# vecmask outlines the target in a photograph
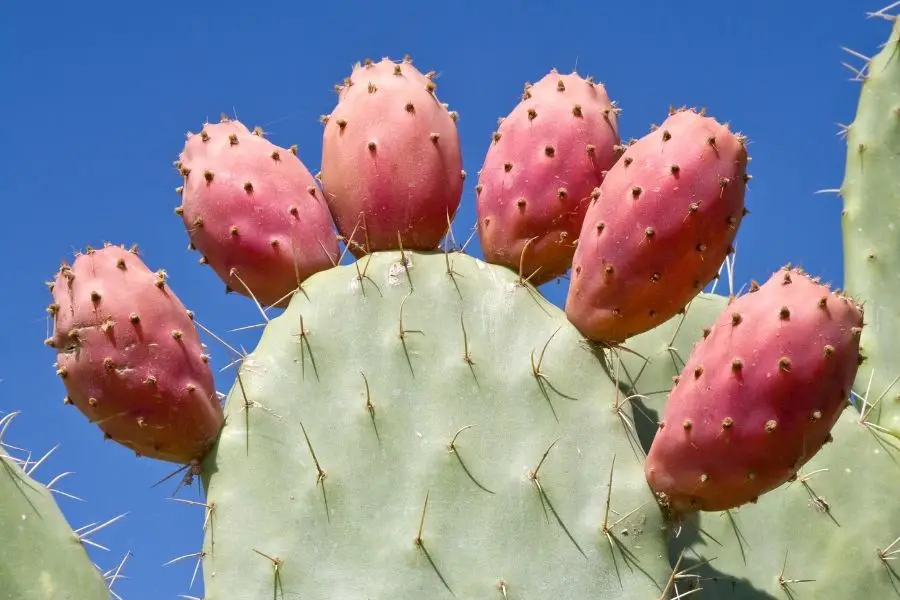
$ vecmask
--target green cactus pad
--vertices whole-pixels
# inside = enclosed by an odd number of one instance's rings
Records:
[[[678,592],[683,595],[698,586],[701,590],[690,597],[729,600],[853,598],[880,599],[900,598],[900,577],[895,566],[900,550],[900,510],[896,505],[900,492],[900,441],[863,422],[855,408],[846,409],[833,430],[834,443],[828,444],[802,469],[798,479],[760,497],[759,501],[728,512],[703,513],[686,522],[671,547],[673,562],[684,552],[679,568]]]
[[[843,217],[844,279],[847,292],[865,305],[866,326],[860,343],[867,360],[859,369],[855,390],[861,397],[867,394],[870,401],[880,400],[870,418],[896,435],[900,435],[900,382],[896,359],[900,352],[900,281],[897,274],[896,260],[900,253],[900,221],[898,211],[900,203],[900,71],[900,20],[896,20],[885,45],[867,65],[855,119],[847,129],[848,148],[844,181],[840,190],[844,203]]]
[[[206,600],[277,598],[340,598],[347,600],[471,598],[528,600],[547,599],[654,599],[663,597],[670,577],[664,522],[643,475],[643,454],[631,428],[632,412],[608,376],[602,353],[585,343],[561,312],[509,270],[457,253],[424,253],[379,252],[309,278],[284,313],[269,323],[256,350],[245,358],[226,405],[226,426],[203,468],[210,515],[203,547]]]
[[[48,488],[32,478],[23,470],[22,465],[0,445],[0,538],[5,551],[0,559],[0,600],[109,600],[110,594],[103,576],[91,562],[82,543],[70,527]],[[8,415],[0,420],[0,437],[12,417]]]

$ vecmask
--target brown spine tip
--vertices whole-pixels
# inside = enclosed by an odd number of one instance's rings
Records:
[[[811,420],[813,421],[817,421],[821,419],[822,418],[822,414],[820,410],[814,410],[812,414],[811,415]]]
[[[117,259],[116,264],[117,268],[121,270],[126,270],[127,267],[124,259],[120,257],[120,258]]]
[[[429,136],[430,140],[435,144],[439,141],[440,137],[440,133],[431,133]]]
[[[208,260],[206,256],[202,256],[198,259],[198,263],[201,264],[208,264]]]
[[[827,358],[828,357],[832,356],[834,354],[835,350],[834,346],[826,344],[823,349],[823,356]]]
[[[765,424],[765,428],[766,432],[771,433],[775,431],[777,427],[777,421],[773,419],[772,420],[768,420]]]
[[[656,233],[654,228],[650,226],[647,226],[644,231],[645,237],[649,239],[653,237]]]
[[[557,195],[558,199],[562,200],[566,198],[568,194],[568,190],[564,187],[560,187],[557,191]]]
[[[731,322],[733,326],[735,326],[739,325],[742,321],[742,317],[741,313],[733,312],[731,316]]]
[[[295,206],[291,206],[289,209],[289,213],[294,217],[298,217],[299,213],[299,209]]]
[[[294,144],[289,147],[289,150],[292,154],[296,156],[298,152],[298,146],[295,144]]]
[[[721,424],[722,429],[728,429],[732,427],[734,423],[733,419],[731,417],[727,417],[725,418],[724,418]]]
[[[555,155],[555,149],[552,145],[549,145],[545,146],[544,151],[545,155],[549,157],[554,157]]]
[[[236,134],[230,134],[229,137],[229,141],[231,146],[237,145],[239,142],[238,138]]]
[[[738,358],[736,358],[732,360],[731,367],[732,371],[736,372],[740,372],[743,368],[743,364],[742,359]]]
[[[310,195],[315,197],[317,189],[315,185],[312,185],[308,186],[307,190],[309,194]]]
[[[520,197],[519,199],[518,197],[517,203],[516,203],[519,209],[523,209],[526,205],[526,201],[524,197]]]
[[[343,131],[347,125],[347,121],[344,119],[338,119],[336,122],[340,130]]]
[[[630,157],[624,157],[623,160],[623,164],[626,168],[627,167],[631,165],[633,161],[633,157],[628,156]]]
[[[782,306],[779,312],[779,316],[781,320],[788,320],[790,317],[790,313],[791,315],[789,308],[786,306]]]
[[[706,339],[711,333],[711,328],[707,327],[706,327],[702,329],[703,338]]]
[[[778,361],[778,365],[781,372],[789,372],[791,369],[791,362],[790,358],[786,356],[781,356]]]
[[[178,206],[174,208],[174,213],[179,216],[183,215],[184,209],[184,207],[182,206]]]
[[[483,188],[483,184],[479,184],[481,183],[477,184],[475,188],[476,194],[480,194],[482,192]]]
[[[200,133],[201,140],[206,143],[209,139],[209,134],[204,130],[203,129]]]
[[[280,155],[279,151],[275,150],[277,151],[273,151],[270,156],[275,161],[280,161]]]
[[[702,366],[699,366],[694,369],[693,374],[695,379],[697,379],[703,374],[704,370]]]
[[[643,189],[639,186],[633,186],[631,189],[631,194],[633,198],[638,198],[641,194]]]
[[[253,184],[249,181],[248,181],[243,184],[243,188],[245,192],[249,194],[253,192]]]
[[[96,304],[96,303],[100,302],[101,298],[101,296],[99,292],[95,291],[91,291],[90,295],[92,302]]]
[[[680,172],[680,166],[677,164],[672,164],[670,167],[670,173],[674,175],[678,175]]]
[[[588,155],[593,156],[595,153],[596,147],[592,144],[587,144],[586,147],[586,151]]]
[[[503,167],[505,172],[507,172],[507,173],[511,171],[513,167],[513,164],[510,162],[505,162]]]
[[[582,117],[583,113],[582,108],[580,104],[575,104],[572,109],[572,112],[573,116],[578,117]]]
[[[667,130],[663,130],[662,135],[663,142],[664,141],[669,141],[672,137],[671,133]]]
[[[230,227],[229,234],[234,237],[238,236],[239,235],[239,231],[238,226],[234,225]]]
[[[129,319],[132,324],[136,324],[140,323],[140,316],[136,313],[132,313],[129,315]]]
[[[527,111],[527,116],[529,120],[533,120],[537,117],[537,113],[535,109],[530,107]]]
[[[692,419],[687,418],[683,420],[682,425],[683,429],[685,430],[689,430],[692,428],[693,424],[691,420]]]
[[[375,151],[377,146],[375,141],[369,141],[367,145],[368,148],[370,152],[374,152]]]
[[[596,229],[597,233],[598,234],[602,233],[605,228],[605,223],[601,222],[596,225]]]

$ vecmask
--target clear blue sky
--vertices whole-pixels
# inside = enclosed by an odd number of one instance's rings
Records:
[[[300,157],[314,173],[319,167],[322,129],[317,118],[334,107],[333,87],[357,60],[410,53],[421,70],[437,70],[440,99],[459,112],[465,169],[473,176],[479,169],[497,118],[513,109],[525,81],[535,81],[552,68],[595,75],[623,109],[620,122],[623,138],[638,137],[665,117],[668,105],[699,105],[750,137],[752,183],[746,200],[751,211],[738,237],[737,280],[763,279],[788,260],[841,285],[840,198],[813,192],[841,185],[845,151],[836,123],[852,121],[859,88],[840,61],[860,62],[839,49],[842,44],[870,55],[887,38],[890,24],[864,15],[882,6],[863,2],[804,3],[767,1],[736,4],[710,1],[556,2],[496,1],[345,3],[227,2],[150,3],[151,8],[120,2],[7,3],[0,18],[0,112],[5,116],[0,141],[0,192],[4,214],[0,228],[8,256],[2,268],[7,318],[0,344],[0,413],[22,409],[6,441],[42,453],[58,442],[61,449],[37,472],[41,481],[73,469],[63,488],[88,502],[60,501],[74,527],[130,511],[129,515],[96,538],[112,551],[91,554],[105,568],[112,568],[127,550],[135,552],[115,589],[127,600],[174,598],[179,594],[202,595],[202,580],[188,590],[193,565],[189,560],[163,569],[163,561],[200,550],[202,510],[166,500],[176,481],[151,488],[172,466],[140,458],[109,442],[74,409],[63,405],[64,388],[52,371],[53,353],[43,346],[49,295],[44,285],[60,261],[85,244],[138,243],[150,268],[167,268],[174,289],[205,325],[250,350],[260,331],[229,335],[228,330],[260,321],[249,301],[224,294],[221,282],[186,249],[187,235],[173,213],[179,179],[171,166],[184,141],[184,133],[227,111],[251,126],[261,124],[279,146],[298,144]],[[455,230],[461,238],[474,222],[474,176],[468,179]],[[555,303],[564,301],[566,283],[550,283],[544,290]],[[229,357],[210,340],[215,365],[223,366]],[[218,375],[219,390],[228,392],[233,374]],[[197,487],[179,496],[197,499]]]

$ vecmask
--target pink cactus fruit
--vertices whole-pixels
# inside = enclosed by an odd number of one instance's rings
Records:
[[[744,139],[710,117],[689,109],[673,110],[661,126],[628,147],[617,163],[611,168],[588,209],[572,263],[572,279],[566,303],[567,317],[584,336],[593,340],[617,343],[661,324],[682,310],[717,274],[723,261],[733,250],[732,245],[746,211],[744,205],[748,157]]]
[[[223,413],[216,395],[213,377],[190,314],[167,284],[164,271],[152,273],[133,249],[129,251],[119,246],[108,245],[77,255],[71,266],[63,264],[51,285],[53,301],[48,310],[54,316],[54,332],[46,343],[57,350],[57,371],[67,390],[66,403],[74,405],[104,432],[105,436],[147,457],[184,464],[202,458],[216,438],[223,423]]]
[[[582,78],[576,73],[560,74],[554,69],[535,84],[526,84],[521,102],[501,121],[486,155],[476,188],[477,202],[478,230],[486,261],[515,269],[537,286],[569,271],[592,192],[603,180],[606,171],[611,168],[621,150],[617,121],[619,109],[611,102],[603,85]]]
[[[455,114],[439,102],[435,93],[434,72],[422,75],[407,58],[398,63],[386,58],[377,63],[370,61],[356,65],[339,90],[339,102],[331,114],[325,117],[321,178],[327,201],[339,232],[347,240],[350,251],[357,257],[369,252],[401,248],[426,251],[438,248],[459,206],[465,176]]]
[[[646,461],[645,472],[650,488],[677,514],[731,509],[748,502],[790,480],[831,438],[830,432],[845,407],[861,359],[859,343],[863,322],[863,308],[846,296],[838,295],[797,269],[782,268],[763,285],[734,300],[695,347],[667,400],[661,424]]]
[[[201,263],[208,263],[229,289],[248,297],[251,293],[263,305],[286,306],[293,291],[312,274],[333,267],[339,259],[339,249],[330,214],[315,180],[307,168],[296,155],[296,146],[289,149],[280,148],[264,138],[260,128],[251,132],[243,123],[223,117],[223,121],[213,124],[207,123],[199,133],[189,135],[176,165],[183,175],[182,204],[175,210],[182,218],[193,247],[202,254]]]

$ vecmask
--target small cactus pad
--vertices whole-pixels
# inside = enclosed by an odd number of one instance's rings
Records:
[[[79,537],[73,532],[48,488],[31,477],[23,469],[24,461],[14,459],[0,443],[0,534],[2,553],[0,560],[0,600],[109,600],[110,594],[102,574],[92,563]],[[16,413],[12,413],[0,418],[0,442],[7,427]]]
[[[226,404],[227,421],[217,446],[204,463],[208,502],[216,507],[206,534],[204,565],[207,599],[272,597],[276,585],[279,595],[354,600],[445,598],[585,599],[592,598],[643,599],[661,597],[670,575],[661,514],[643,477],[643,455],[633,435],[631,409],[609,380],[602,353],[593,350],[567,321],[562,311],[542,298],[511,271],[465,255],[393,251],[371,254],[353,264],[314,275],[284,313],[270,322],[256,350],[247,356]]]
[[[900,146],[900,20],[895,20],[889,39],[866,66],[855,119],[846,129],[847,151],[845,174],[840,193],[843,200],[842,222],[845,288],[868,308],[866,315],[868,324],[862,336],[861,345],[867,360],[860,368],[855,388],[858,394],[878,404],[870,416],[872,421],[900,436],[900,369],[897,361],[900,351],[900,283],[896,261],[900,253],[900,237],[897,232],[900,201],[900,178],[897,173]]]

